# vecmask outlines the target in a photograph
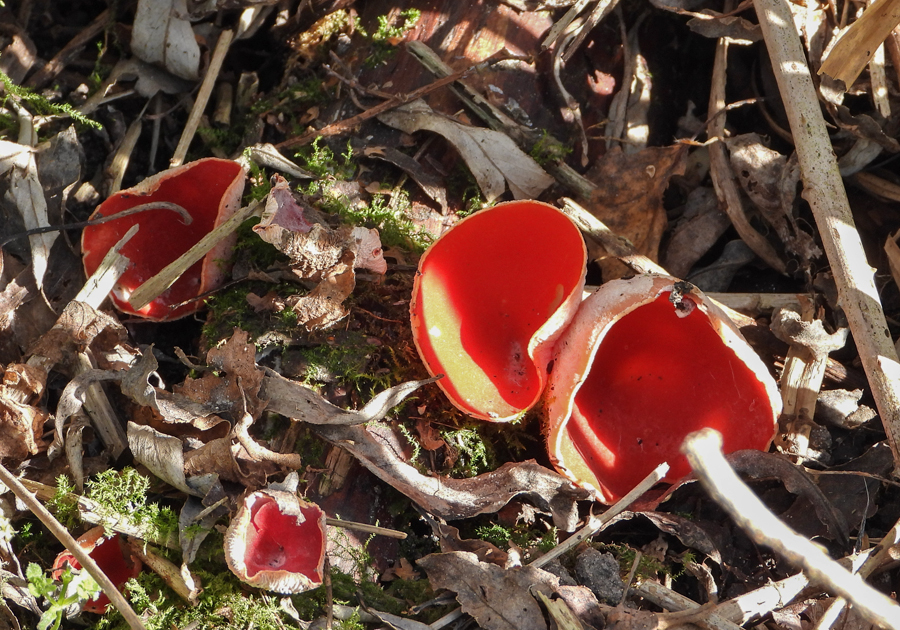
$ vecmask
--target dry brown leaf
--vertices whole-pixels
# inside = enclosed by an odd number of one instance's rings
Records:
[[[451,552],[430,555],[419,560],[417,564],[425,569],[433,588],[454,591],[463,611],[471,615],[484,630],[546,630],[547,626],[540,607],[532,592],[542,592],[546,595],[552,594],[560,583],[557,577],[543,570],[525,566],[505,570],[495,565],[479,561],[475,554],[467,552]]]
[[[506,567],[509,555],[488,541],[477,539],[462,539],[457,528],[442,522],[426,517],[434,534],[438,539],[441,551],[445,553],[456,551],[463,551],[475,554],[479,561],[486,562],[502,567]]]
[[[155,475],[170,485],[190,495],[204,497],[217,482],[217,475],[209,474],[187,477],[185,473],[184,445],[181,439],[163,434],[150,427],[141,426],[133,422],[128,422],[127,429],[128,444],[136,462],[143,465]]]
[[[95,339],[108,330],[114,339],[123,339],[126,334],[124,328],[116,319],[81,302],[73,301],[68,303],[52,328],[40,337],[31,352],[30,362],[37,361],[47,369],[58,363],[67,363],[71,361],[74,353],[92,344]]]
[[[446,187],[441,177],[427,173],[415,159],[396,149],[389,147],[367,147],[364,151],[365,156],[386,161],[400,168],[412,178],[415,182],[428,196],[439,204],[443,215],[447,215],[449,212]]]
[[[754,479],[775,478],[781,481],[787,491],[803,499],[802,509],[793,513],[789,523],[797,530],[810,536],[823,535],[848,549],[849,541],[849,527],[844,517],[803,470],[797,467],[788,459],[781,455],[752,450],[742,450],[728,455],[727,459],[736,472]],[[811,532],[809,528],[816,528],[822,530]]]
[[[731,225],[729,218],[720,208],[714,190],[710,188],[697,187],[688,194],[684,213],[677,223],[666,248],[662,262],[664,268],[677,278],[686,278],[693,267],[715,244]]]
[[[704,10],[687,22],[687,26],[694,32],[709,38],[716,39],[727,36],[729,43],[740,45],[749,45],[762,39],[762,33],[759,25],[738,16],[723,16],[715,14],[708,10]]]
[[[260,461],[248,454],[246,450],[230,436],[214,440],[184,454],[184,473],[187,479],[213,474],[221,479],[241,484],[249,488],[259,488],[264,486],[269,475],[276,473],[279,467],[269,461]]]
[[[185,79],[194,80],[198,78],[200,59],[200,49],[195,37],[190,23],[187,18],[188,13],[186,0],[139,0],[134,20],[131,42],[131,49],[134,55],[147,62],[161,65],[174,75]]]
[[[495,470],[472,478],[458,479],[423,475],[402,457],[405,440],[388,426],[371,424],[365,427],[358,426],[318,425],[313,428],[320,436],[348,450],[372,473],[407,496],[427,511],[448,520],[456,520],[497,511],[515,497],[525,498],[543,510],[552,514],[554,524],[563,531],[573,531],[578,521],[577,501],[589,499],[589,493],[558,474],[537,464],[532,460],[518,463],[508,462]]]
[[[588,210],[607,225],[614,233],[631,241],[638,252],[656,260],[662,235],[667,225],[666,213],[662,201],[671,177],[684,172],[687,150],[682,144],[670,147],[651,147],[634,154],[627,155],[617,148],[612,149],[589,170],[586,177],[596,184],[597,188],[587,206]],[[625,265],[613,260],[601,262],[604,280],[620,277],[631,272]],[[591,255],[595,258],[603,255],[593,251]]]
[[[897,286],[900,287],[900,247],[897,243],[897,240],[900,235],[900,230],[898,230],[888,236],[885,242],[884,249],[887,256],[892,278]]]
[[[0,386],[0,459],[20,462],[30,455],[36,454],[46,447],[42,440],[43,426],[49,415],[36,405],[40,400],[45,387],[46,374],[43,370],[22,364],[13,364],[6,367]]]
[[[507,135],[493,130],[461,124],[434,111],[423,101],[417,100],[378,116],[381,122],[410,134],[422,130],[432,131],[445,137],[458,151],[478,183],[488,202],[492,202],[505,192],[507,184],[515,199],[535,199],[555,181],[528,155],[521,150]]]
[[[277,173],[274,177],[275,182],[268,194],[260,222],[252,228],[263,240],[277,246],[282,252],[287,245],[280,245],[291,238],[291,233],[305,233],[311,230],[313,226],[306,217],[304,207],[297,203],[287,181]]]
[[[352,267],[355,256],[352,251],[346,251],[340,261],[325,271],[318,285],[308,295],[288,298],[285,302],[297,315],[297,322],[302,325],[309,331],[325,329],[337,323],[350,313],[343,305],[343,302],[352,292],[355,287],[355,274]]]
[[[798,256],[804,269],[809,268],[810,261],[822,255],[811,234],[802,230],[794,215],[795,199],[800,178],[799,166],[795,157],[790,159],[764,145],[759,135],[753,133],[737,136],[726,140],[734,173],[745,192],[767,221],[773,228],[786,249]]]
[[[400,558],[399,564],[388,568],[380,577],[381,582],[391,581],[395,579],[410,580],[414,580],[420,578],[420,573],[415,570],[410,562],[405,558]]]

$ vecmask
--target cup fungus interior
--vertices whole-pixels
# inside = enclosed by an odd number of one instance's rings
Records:
[[[88,551],[88,555],[93,559],[104,573],[117,588],[121,589],[130,578],[135,577],[140,573],[142,566],[139,561],[135,561],[122,540],[119,534],[109,537],[102,537],[102,527],[92,529],[79,539],[78,543]],[[53,567],[54,578],[58,579],[67,564],[75,569],[82,569],[81,564],[70,552],[66,551],[57,557]],[[86,612],[105,613],[110,601],[105,593],[101,592],[83,606]]]
[[[246,533],[246,554],[244,559],[247,570],[248,577],[253,578],[262,572],[271,571],[283,571],[301,574],[318,583],[322,582],[321,567],[323,548],[323,535],[319,523],[320,511],[315,505],[300,509],[306,520],[300,524],[297,517],[283,513],[274,498],[265,497],[256,501],[251,510],[251,526]]]
[[[463,220],[442,236],[423,257],[413,295],[412,318],[421,357],[432,374],[446,374],[439,384],[456,405],[471,415],[487,419],[508,418],[531,406],[542,391],[544,376],[533,360],[530,345],[534,336],[572,293],[580,290],[584,277],[585,253],[581,234],[568,218],[553,207],[533,202],[510,202]]]
[[[704,312],[697,308],[679,313],[669,301],[670,292],[664,292],[653,301],[631,311],[611,326],[599,346],[586,379],[576,394],[571,418],[565,427],[569,437],[567,448],[574,448],[596,478],[597,484],[615,499],[627,493],[659,464],[667,460],[671,468],[666,480],[676,480],[690,472],[689,464],[679,449],[686,434],[705,427],[714,428],[723,435],[725,453],[746,448],[766,449],[773,434],[773,412],[765,386],[749,367],[724,343]]]
[[[90,219],[95,219],[155,201],[176,203],[186,209],[193,220],[186,226],[177,212],[166,209],[152,209],[98,225],[86,227],[82,236],[83,260],[86,274],[90,276],[99,266],[103,258],[132,225],[140,224],[140,230],[120,251],[134,263],[120,277],[112,296],[118,309],[155,320],[176,319],[197,310],[200,304],[190,304],[175,310],[168,308],[199,296],[203,282],[204,265],[209,266],[209,261],[202,260],[194,264],[163,294],[139,311],[134,311],[127,302],[133,291],[187,251],[216,226],[224,196],[237,184],[243,184],[242,167],[234,161],[210,158],[186,166],[171,177],[159,174],[155,189],[150,187],[149,193],[122,191],[110,197],[100,205]],[[236,200],[239,205],[240,189]],[[218,265],[222,261],[210,261]]]

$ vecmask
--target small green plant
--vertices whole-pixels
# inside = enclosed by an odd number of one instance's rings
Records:
[[[70,105],[65,103],[57,104],[25,87],[16,85],[8,75],[0,71],[0,81],[3,85],[6,95],[2,102],[10,98],[16,99],[29,106],[37,113],[41,115],[62,116],[68,116],[77,122],[97,129],[101,128],[100,123],[90,119],[79,112]]]
[[[535,527],[523,525],[516,525],[512,527],[506,527],[492,522],[491,524],[477,527],[474,532],[477,537],[491,543],[500,548],[506,548],[512,543],[525,550],[535,547],[542,553],[548,551],[557,545],[557,529],[553,527],[539,535]]]
[[[378,16],[378,25],[371,38],[376,47],[366,61],[366,65],[370,67],[377,67],[396,53],[396,42],[404,37],[409,30],[413,29],[421,16],[421,12],[417,9],[406,9],[399,13],[399,21],[390,19],[388,15]],[[358,31],[365,36],[365,30],[357,27]]]
[[[250,189],[248,194],[244,199],[245,205],[250,201],[263,201],[271,190],[271,184],[264,168],[255,163],[250,157],[250,148],[244,150],[243,156],[249,163],[249,168],[248,179],[250,183]]]
[[[97,55],[92,72],[89,76],[87,81],[90,88],[91,93],[95,92],[100,89],[103,82],[102,72],[103,70],[102,60],[107,50],[107,48],[104,41],[101,40],[96,43]]]
[[[413,435],[411,430],[404,424],[399,424],[398,429],[410,445],[412,446],[413,450],[412,454],[408,458],[408,463],[415,466],[419,460],[421,453],[421,446],[419,440]]]
[[[372,35],[372,40],[378,42],[384,42],[393,39],[401,38],[416,25],[421,16],[421,11],[413,8],[400,11],[399,18],[403,21],[398,25],[394,25],[387,15],[378,16],[378,28]]]
[[[37,626],[37,630],[56,630],[60,627],[66,608],[78,603],[87,601],[99,593],[100,589],[95,580],[85,570],[73,570],[69,567],[65,568],[58,583],[49,576],[44,573],[40,566],[34,563],[30,563],[26,570],[29,592],[36,598],[44,598],[48,605],[47,609],[43,612]]]

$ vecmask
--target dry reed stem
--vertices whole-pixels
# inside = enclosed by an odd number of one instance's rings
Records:
[[[844,310],[892,450],[896,475],[900,466],[900,366],[874,282],[874,270],[868,263],[853,218],[801,43],[786,0],[753,0],[794,138],[804,183],[803,196],[810,204],[838,290],[840,304]]]

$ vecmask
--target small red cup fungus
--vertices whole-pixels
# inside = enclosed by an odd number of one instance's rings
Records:
[[[432,375],[445,374],[438,383],[455,406],[474,417],[492,421],[510,421],[537,403],[547,377],[546,368],[554,343],[579,306],[585,277],[586,249],[580,232],[568,217],[554,207],[533,200],[503,203],[465,218],[440,237],[421,257],[410,309],[414,341],[425,366]]]
[[[611,503],[624,495],[663,461],[671,466],[665,481],[675,482],[689,472],[689,465],[679,450],[685,435],[705,427],[714,428],[723,435],[725,453],[743,449],[766,450],[775,434],[781,403],[773,376],[726,315],[695,287],[665,276],[644,275],[607,283],[584,301],[573,321],[556,346],[545,401],[549,453],[555,467],[575,481],[597,492],[601,501]]]
[[[121,589],[128,580],[139,575],[142,569],[142,562],[131,553],[128,546],[118,533],[106,537],[103,525],[89,530],[76,540],[80,547],[85,550],[117,588]],[[71,552],[67,550],[57,556],[51,571],[53,578],[58,580],[67,566],[81,570],[81,565]],[[110,602],[106,594],[101,592],[94,598],[88,601],[83,607],[83,611],[101,614],[105,613]]]
[[[285,594],[296,594],[318,587],[322,583],[326,541],[324,512],[316,505],[302,501],[294,493],[278,490],[263,490],[247,495],[225,534],[225,552],[227,564],[234,574],[246,583],[260,588]]]
[[[207,234],[234,214],[239,208],[244,185],[243,168],[234,161],[215,158],[206,158],[164,171],[148,178],[133,188],[120,191],[104,201],[91,216],[92,220],[118,213],[140,205],[161,202],[180,205],[190,214],[192,221],[186,226],[178,214],[168,209],[153,209],[85,228],[82,235],[83,264],[88,277],[97,269],[106,253],[133,225],[140,224],[140,230],[121,250],[133,263],[120,278],[111,296],[116,307],[123,312],[156,321],[174,320],[190,314],[202,308],[202,303],[196,300],[178,308],[170,308],[220,286],[224,278],[223,261],[229,259],[235,236],[227,237],[190,268],[165,292],[138,312],[127,301],[135,289],[183,254]]]

